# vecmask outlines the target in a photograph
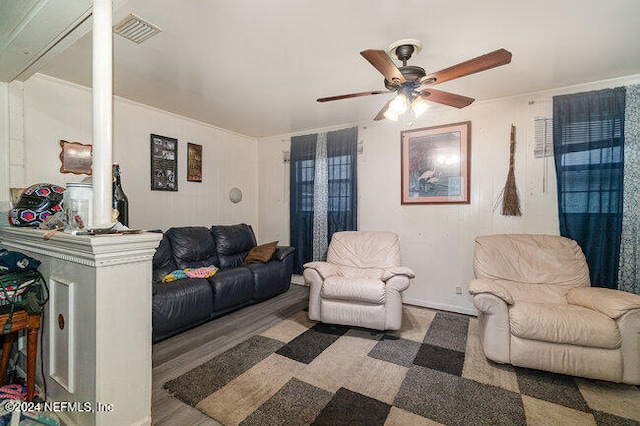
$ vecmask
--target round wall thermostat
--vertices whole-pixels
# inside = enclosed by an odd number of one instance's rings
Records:
[[[229,191],[229,198],[232,203],[237,203],[241,201],[242,197],[242,192],[239,188],[235,187]]]

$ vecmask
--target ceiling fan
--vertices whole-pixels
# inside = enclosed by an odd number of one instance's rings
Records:
[[[416,66],[410,66],[406,64],[414,53],[419,53],[423,45],[417,40],[411,39],[404,39],[390,45],[387,50],[365,50],[359,53],[385,77],[384,84],[387,90],[362,92],[316,99],[320,102],[324,102],[357,97],[398,92],[397,96],[387,102],[373,120],[380,120],[386,117],[394,122],[409,109],[416,117],[423,113],[429,106],[424,100],[430,101],[458,108],[466,107],[473,102],[473,98],[433,89],[431,87],[438,84],[475,73],[510,63],[512,54],[503,48],[427,75],[423,68]],[[402,67],[397,67],[389,55],[395,55],[402,63]]]

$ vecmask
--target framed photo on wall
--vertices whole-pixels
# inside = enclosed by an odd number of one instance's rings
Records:
[[[187,150],[187,181],[198,182],[202,182],[202,145],[188,143]]]
[[[451,203],[464,204],[470,203],[469,187],[470,183],[470,155],[471,121],[411,130],[401,132],[401,204],[408,204]]]
[[[178,172],[177,168],[178,152],[178,139],[152,134],[150,135],[151,147],[151,190],[178,191]]]

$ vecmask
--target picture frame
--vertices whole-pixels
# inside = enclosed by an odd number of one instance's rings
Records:
[[[92,175],[92,144],[83,144],[79,142],[70,142],[63,140],[59,140],[61,151],[59,156],[61,163],[60,172],[62,173],[83,174]]]
[[[196,182],[202,182],[202,145],[192,143],[188,143],[187,148],[187,181]]]
[[[401,132],[401,204],[470,204],[470,159],[471,137],[471,121],[462,122],[418,129],[409,130]]]
[[[178,140],[174,138],[152,134],[150,135],[151,173],[151,190],[172,191],[178,191]]]

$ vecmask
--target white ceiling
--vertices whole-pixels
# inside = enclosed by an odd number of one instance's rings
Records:
[[[502,47],[513,53],[511,64],[441,84],[435,88],[483,100],[533,92],[640,73],[640,0],[540,0],[532,1],[496,0],[455,0],[443,1],[409,0],[129,0],[114,13],[114,24],[131,12],[160,27],[163,32],[139,45],[114,35],[114,94],[253,137],[262,137],[372,120],[391,95],[381,95],[318,104],[315,98],[371,90],[383,90],[383,78],[358,52],[369,48],[384,49],[393,42],[405,38],[416,38],[424,44],[423,51],[408,62],[420,66],[430,73]],[[50,62],[39,72],[91,87],[91,37],[89,33]]]

